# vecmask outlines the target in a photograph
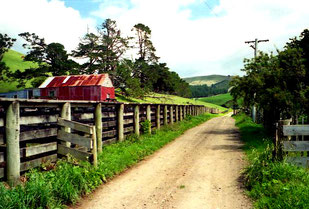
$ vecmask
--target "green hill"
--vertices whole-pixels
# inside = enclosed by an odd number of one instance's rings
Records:
[[[25,61],[23,59],[24,54],[18,52],[13,50],[9,50],[9,51],[5,53],[2,62],[3,60],[8,67],[9,67],[12,72],[16,71],[18,69],[23,70],[31,67],[35,67],[37,66],[36,64],[31,62]],[[0,93],[5,92],[17,90],[17,82],[6,82],[0,81]],[[32,86],[29,84],[26,86],[28,88]]]
[[[199,97],[198,101],[201,101],[214,104],[222,106],[223,105],[232,100],[234,98],[228,93],[224,94],[221,94],[213,96],[200,98]]]
[[[214,95],[223,94],[227,93],[229,88],[230,88],[229,84],[233,77],[229,76],[217,75],[210,75],[208,76],[201,76],[188,78],[184,78],[184,80],[188,82],[190,85],[190,89],[192,93],[192,97],[194,98],[207,97]]]
[[[225,80],[231,80],[231,76],[217,75],[209,75],[207,76],[200,76],[184,78],[183,79],[191,85],[206,85],[210,86],[217,83],[221,82]]]

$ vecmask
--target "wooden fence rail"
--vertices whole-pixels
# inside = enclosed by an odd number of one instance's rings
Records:
[[[57,139],[60,140],[60,144],[58,144],[58,154],[65,155],[69,154],[76,158],[80,160],[88,161],[92,162],[94,166],[97,166],[97,145],[96,130],[95,126],[84,124],[77,122],[64,119],[60,117],[58,120],[58,125],[65,127],[64,129],[58,131]],[[82,137],[80,134],[67,132],[65,128],[69,128],[82,133],[87,135]],[[70,146],[71,143],[79,147],[72,147]],[[70,144],[62,143],[61,142],[69,142]],[[90,153],[87,151],[90,150]]]
[[[19,181],[20,173],[35,167],[37,167],[46,162],[55,162],[61,155],[69,153],[75,156],[83,156],[84,160],[94,159],[95,152],[102,153],[102,146],[118,141],[124,141],[126,135],[133,133],[140,135],[140,128],[143,121],[149,120],[151,124],[149,131],[152,129],[160,129],[161,126],[183,120],[188,115],[197,115],[206,112],[215,113],[219,113],[218,109],[195,105],[153,104],[138,104],[110,103],[90,101],[37,100],[15,99],[8,99],[0,98],[0,178],[6,178],[10,184],[15,184]],[[84,153],[81,155],[75,154],[78,153]]]
[[[304,136],[309,136],[309,125],[290,125],[291,120],[282,120],[277,123],[277,127],[275,145],[275,154],[277,159],[281,159],[286,158],[286,162],[288,162],[300,166],[309,168],[309,156],[305,157],[304,152],[309,152],[309,141],[304,141]],[[301,141],[299,141],[299,136],[303,136]]]

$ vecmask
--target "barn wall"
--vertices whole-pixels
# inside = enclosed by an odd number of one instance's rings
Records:
[[[41,98],[45,99],[49,99],[51,98],[49,92],[51,91],[55,91],[55,100],[59,94],[58,95],[59,91],[58,93],[58,88],[42,88],[41,91]]]
[[[53,99],[66,100],[79,100],[100,101],[105,101],[107,97],[107,94],[110,94],[110,99],[115,99],[115,95],[114,88],[112,87],[91,86],[90,86],[78,86],[74,87],[65,87],[49,88],[45,88],[41,89],[41,94],[42,98],[50,98],[49,93],[51,91],[55,91],[55,98]]]
[[[110,99],[115,99],[115,91],[113,87],[101,87],[101,101],[103,101],[107,99],[107,94],[110,94]]]

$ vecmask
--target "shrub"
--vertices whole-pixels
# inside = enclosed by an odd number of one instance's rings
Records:
[[[143,121],[145,122],[141,122],[141,129],[143,134],[150,134],[151,126],[151,122],[148,120]]]

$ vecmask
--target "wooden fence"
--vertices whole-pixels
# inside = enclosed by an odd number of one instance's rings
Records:
[[[275,141],[275,154],[278,159],[286,158],[286,162],[288,162],[300,166],[309,168],[309,158],[308,154],[309,150],[309,141],[305,140],[305,136],[309,136],[309,125],[291,125],[291,120],[282,120],[277,123],[277,127]]]
[[[92,149],[96,142],[98,153],[102,152],[102,146],[118,141],[123,141],[126,135],[133,133],[140,135],[140,123],[146,120],[151,121],[151,129],[158,128],[163,125],[183,120],[188,115],[198,115],[205,112],[215,113],[219,113],[218,109],[203,107],[205,106],[189,105],[155,104],[135,104],[113,103],[101,103],[93,101],[71,101],[49,100],[4,99],[0,98],[0,178],[7,178],[12,184],[19,179],[20,173],[39,166],[45,162],[54,162],[65,153],[73,153],[67,148],[73,148],[76,150],[82,151],[80,147],[73,147],[70,142],[84,147],[88,153],[94,154]],[[72,136],[79,134],[79,138],[84,135],[87,131],[83,134],[76,133],[81,130],[74,130],[75,125],[70,125],[70,121],[85,124],[88,128],[93,130],[88,137],[83,137],[91,141],[92,145],[86,144],[77,144],[77,139]],[[68,135],[72,128],[72,135]],[[65,142],[59,143],[64,140]]]
[[[64,119],[60,117],[58,120],[58,125],[64,127],[58,131],[57,139],[61,142],[58,145],[58,154],[65,155],[69,154],[76,158],[80,160],[88,161],[92,162],[97,167],[97,147],[96,130],[95,126],[90,125]],[[70,133],[72,128],[75,133]],[[73,146],[70,145],[73,144]]]

